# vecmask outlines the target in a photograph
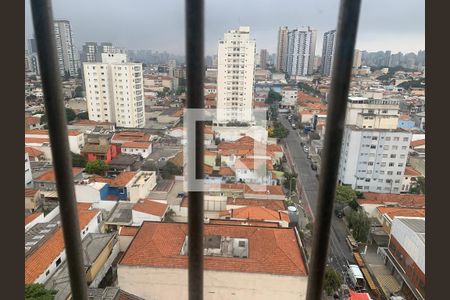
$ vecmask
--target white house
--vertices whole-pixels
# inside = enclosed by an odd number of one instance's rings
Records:
[[[86,182],[89,180],[84,180],[75,184],[75,193],[77,202],[88,203],[97,203],[101,201],[103,197],[101,197],[107,193],[107,183],[101,182]]]
[[[132,222],[133,226],[141,226],[144,221],[158,221],[160,222],[164,220],[164,217],[169,207],[167,204],[162,203],[148,199],[142,199],[137,201],[134,205],[132,209]]]
[[[136,203],[139,199],[146,198],[156,185],[156,172],[152,171],[139,171],[126,185],[130,201],[131,202]]]
[[[142,156],[140,157],[147,158],[152,152],[152,143],[148,142],[127,142],[122,144],[121,149],[123,153],[128,154],[137,154]]]
[[[80,151],[84,146],[85,142],[83,133],[75,130],[68,130],[68,136],[70,151],[80,155]],[[49,137],[48,130],[26,130],[25,133],[26,146],[36,146],[36,143],[30,143],[33,141],[42,143],[43,142],[49,142]],[[29,143],[26,142],[28,138]]]
[[[302,255],[302,247],[295,229],[291,228],[280,228],[211,224],[204,224],[205,239],[204,248],[204,277],[205,299],[301,299],[306,297],[307,275],[306,263]],[[127,249],[118,265],[118,284],[122,289],[145,299],[188,299],[188,248],[187,223],[144,222]]]
[[[243,158],[239,158],[236,162],[234,166],[237,181],[248,183],[272,185],[272,174],[273,168],[271,160],[261,159]]]
[[[32,177],[31,166],[29,157],[28,153],[25,152],[25,186],[27,186],[31,184],[32,182]]]

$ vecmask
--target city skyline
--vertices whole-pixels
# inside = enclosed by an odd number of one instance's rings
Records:
[[[72,23],[76,47],[80,50],[83,43],[90,41],[108,41],[120,47],[131,49],[149,49],[177,54],[184,54],[184,46],[180,47],[179,40],[184,41],[184,6],[182,2],[169,5],[161,1],[159,5],[151,4],[159,10],[158,14],[149,15],[153,10],[145,9],[146,3],[141,1],[125,10],[117,5],[112,5],[102,0],[88,4],[100,7],[89,11],[82,10],[83,2],[67,3],[57,0],[53,3],[54,19],[67,19]],[[284,25],[291,27],[310,26],[318,30],[318,35],[322,36],[324,32],[335,29],[337,21],[337,1],[321,0],[314,4],[285,0],[285,5],[293,8],[279,13],[273,13],[267,8],[275,5],[273,0],[258,1],[258,6],[238,3],[234,0],[224,3],[216,2],[212,5],[206,5],[205,20],[205,55],[214,55],[217,51],[217,41],[225,31],[242,26],[250,26],[258,49],[267,49],[269,53],[276,53],[278,28]],[[360,24],[356,48],[369,51],[390,50],[394,53],[399,52],[416,52],[425,48],[424,2],[419,0],[390,2],[383,0],[385,5],[381,3],[362,2]],[[29,4],[26,3],[25,18],[26,16],[26,38],[32,37],[32,25]],[[322,39],[317,42],[316,55],[320,55],[322,47]],[[105,25],[93,28],[89,20],[97,22]],[[161,28],[165,28],[164,34],[159,33]],[[130,34],[130,28],[134,28],[134,34]],[[110,16],[117,16],[122,18],[114,18]],[[228,15],[222,12],[229,11]],[[408,14],[403,13],[407,10]]]

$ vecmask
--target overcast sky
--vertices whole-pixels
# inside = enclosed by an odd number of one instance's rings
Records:
[[[147,49],[170,52],[177,54],[184,54],[184,0],[53,0],[54,19],[66,19],[70,21],[78,49],[85,41],[109,41],[117,46],[132,49]],[[225,31],[241,26],[250,26],[252,36],[256,41],[257,49],[266,48],[271,53],[276,51],[278,26],[286,25],[292,28],[302,26],[312,26],[318,30],[316,53],[321,54],[323,32],[336,28],[339,0],[205,0],[206,9],[205,22],[205,50],[207,55],[216,54],[218,40],[222,38]],[[415,52],[425,48],[425,0],[363,0],[357,42],[357,49],[372,51],[385,50],[408,52]],[[33,34],[29,0],[26,0],[25,18],[26,22],[26,37],[30,38]]]

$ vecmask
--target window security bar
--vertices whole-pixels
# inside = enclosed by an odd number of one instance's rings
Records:
[[[345,122],[346,112],[356,38],[358,23],[361,0],[341,0],[338,22],[335,51],[335,58],[333,62],[332,78],[328,108],[325,137],[319,188],[317,212],[316,221],[314,225],[312,252],[309,269],[310,271],[308,280],[307,295],[306,300],[317,300],[322,299],[323,281],[329,243],[330,229],[337,181],[337,177]]]
[[[44,97],[45,108],[48,119],[49,134],[55,174],[65,247],[70,279],[70,283],[73,299],[87,300],[87,287],[82,252],[80,230],[74,187],[71,156],[69,148],[67,124],[62,89],[61,78],[57,56],[51,0],[30,0],[38,53]]]
[[[185,4],[186,34],[186,54],[187,88],[187,109],[204,109],[204,93],[203,89],[204,83],[204,0],[186,0]],[[203,191],[193,191],[188,184],[188,234],[189,238],[188,247],[189,254],[188,261],[189,270],[188,271],[189,295],[189,300],[199,300],[203,299],[203,233],[204,211],[204,196]],[[195,128],[187,128],[187,139],[188,143],[195,141],[195,153],[191,153],[192,150],[188,147],[188,153],[185,153],[187,159],[195,158],[195,179],[203,179],[204,172],[203,168],[204,156],[204,141],[203,122],[199,121],[195,123]],[[188,173],[187,176],[193,176]]]
[[[49,131],[60,205],[62,223],[72,294],[74,299],[87,299],[87,288],[83,266],[79,225],[71,168],[71,159],[67,135],[66,118],[64,110],[61,82],[55,44],[51,0],[31,0],[34,29],[36,37],[45,101],[46,112],[48,116]],[[323,164],[321,171],[318,204],[318,215],[316,219],[307,295],[308,300],[321,299],[323,281],[329,238],[330,228],[344,126],[346,108],[361,0],[341,0],[336,43],[336,57],[334,61],[324,149]],[[186,0],[186,51],[187,73],[187,108],[204,108],[203,89],[204,21],[204,0]],[[203,192],[188,192],[189,202],[189,274],[189,299],[203,299]],[[203,125],[200,121],[195,127],[195,139],[196,149],[195,153],[185,153],[189,157],[196,156],[196,179],[203,179],[204,146],[203,141]]]

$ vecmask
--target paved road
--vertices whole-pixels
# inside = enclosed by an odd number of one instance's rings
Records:
[[[285,127],[289,129],[289,134],[286,140],[286,145],[291,162],[295,171],[298,175],[298,183],[302,189],[302,197],[305,210],[313,220],[316,210],[319,186],[318,180],[316,177],[316,172],[311,169],[311,162],[307,157],[300,144],[299,130],[293,130],[286,118],[280,115],[279,120]],[[347,262],[354,263],[354,258],[346,242],[347,230],[345,224],[333,214],[328,258],[329,263],[333,265],[336,269],[343,273]]]

